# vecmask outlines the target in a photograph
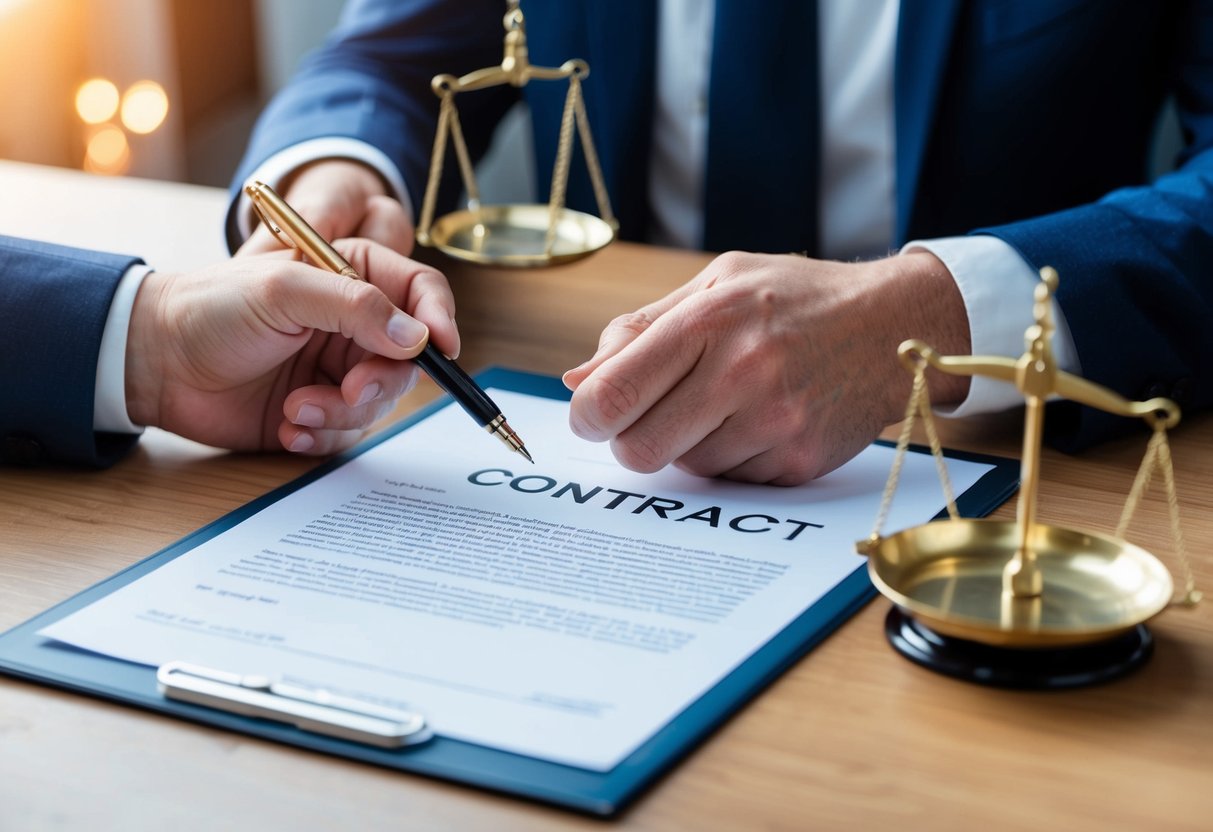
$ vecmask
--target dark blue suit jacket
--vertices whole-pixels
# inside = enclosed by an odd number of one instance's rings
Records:
[[[1167,394],[1188,409],[1213,404],[1213,4],[1204,0],[902,0],[895,58],[896,240],[982,232],[1003,238],[1034,266],[1053,265],[1062,277],[1059,299],[1087,377],[1134,399]],[[353,0],[330,43],[315,54],[267,110],[254,136],[238,181],[267,156],[294,142],[321,135],[352,135],[379,147],[400,165],[415,203],[423,191],[438,108],[428,82],[438,72],[463,73],[501,60],[501,4],[492,0]],[[593,70],[585,85],[590,119],[624,237],[643,238],[646,218],[645,173],[653,96],[655,4],[647,0],[525,0],[531,61],[553,66],[572,56],[587,58]],[[534,82],[525,89],[534,120],[539,193],[546,193],[563,91]],[[1125,429],[1124,420],[1066,403],[1054,408],[1048,423],[1054,442],[1074,448]],[[1175,172],[1150,183],[1146,171],[1159,112],[1168,95],[1176,101],[1185,141]],[[516,92],[507,88],[462,95],[458,100],[466,134],[477,153]],[[570,205],[595,212],[584,177],[571,184]],[[456,192],[457,166],[450,164],[446,199]],[[770,12],[766,4],[754,3],[754,14]]]
[[[112,463],[134,443],[135,436],[99,433],[93,431],[95,377],[101,338],[113,295],[120,278],[139,259],[127,256],[92,252],[0,236],[0,464],[26,464],[53,461],[102,466]]]

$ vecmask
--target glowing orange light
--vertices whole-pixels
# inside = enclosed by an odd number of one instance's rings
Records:
[[[122,98],[121,111],[121,121],[132,133],[143,134],[151,133],[161,125],[167,116],[169,104],[167,95],[162,87],[155,81],[138,81],[128,89]]]
[[[77,113],[82,120],[89,124],[98,124],[112,118],[119,106],[119,91],[111,81],[103,78],[93,78],[80,85],[76,94],[75,103]]]
[[[130,157],[130,148],[125,135],[122,130],[113,125],[104,125],[96,131],[88,141],[84,165],[84,169],[93,173],[112,175],[125,173],[129,165]]]

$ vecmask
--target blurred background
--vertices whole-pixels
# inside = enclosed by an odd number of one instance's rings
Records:
[[[343,0],[0,0],[0,158],[117,174],[226,186],[235,168],[256,115],[269,95],[285,81],[302,55],[320,42],[337,20]]]
[[[227,187],[258,111],[307,51],[320,43],[338,19],[343,0],[0,0],[0,158],[80,169],[103,174],[136,176]],[[501,201],[534,201],[531,158],[521,149],[528,145],[529,123],[524,109],[518,108],[498,132],[494,149],[477,171],[483,194]],[[1152,165],[1154,174],[1170,169],[1181,139],[1172,111],[1163,120]]]
[[[303,54],[321,43],[338,19],[344,0],[0,0],[0,159],[81,169],[100,174],[134,176],[224,187],[228,186],[256,117],[266,100],[288,79]],[[520,105],[500,127],[492,153],[477,169],[482,192],[501,201],[532,201],[534,189],[526,112]]]

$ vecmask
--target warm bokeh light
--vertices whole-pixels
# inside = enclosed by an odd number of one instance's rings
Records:
[[[130,148],[125,135],[119,127],[107,124],[98,129],[90,138],[87,145],[84,167],[88,172],[110,175],[117,175],[127,172],[130,160]]]
[[[162,87],[155,81],[138,81],[128,89],[122,98],[121,111],[121,122],[131,131],[138,134],[150,133],[159,127],[166,118],[169,104],[167,95]]]
[[[118,109],[120,98],[118,88],[110,81],[103,78],[93,78],[83,83],[78,89],[75,100],[76,110],[80,118],[88,124],[99,124],[112,118]]]

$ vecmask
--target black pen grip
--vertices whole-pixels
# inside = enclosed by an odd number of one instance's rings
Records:
[[[452,360],[441,354],[432,343],[428,343],[423,351],[412,360],[422,368],[436,384],[449,394],[460,406],[483,427],[502,414],[500,410],[475,381]]]

